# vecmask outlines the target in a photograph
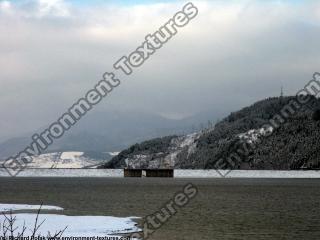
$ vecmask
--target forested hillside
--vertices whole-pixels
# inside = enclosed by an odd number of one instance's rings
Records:
[[[228,117],[217,123],[214,128],[209,129],[189,135],[183,136],[171,136],[164,138],[156,139],[134,145],[128,149],[123,151],[103,167],[111,168],[134,167],[144,167],[148,168],[157,167],[165,168],[169,165],[176,168],[190,168],[203,169],[221,168],[244,169],[292,169],[319,168],[320,150],[320,123],[319,118],[320,101],[313,96],[307,106],[303,105],[298,111],[286,118],[284,122],[277,127],[267,129],[264,127],[276,114],[280,114],[281,110],[291,102],[296,97],[275,97],[263,100],[256,103],[239,111],[231,113]],[[143,165],[139,164],[143,161]]]

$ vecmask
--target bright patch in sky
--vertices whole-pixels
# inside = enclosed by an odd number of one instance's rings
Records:
[[[108,4],[127,5],[131,5],[146,4],[150,4],[168,2],[178,2],[175,0],[135,0],[123,0],[119,1],[115,0],[94,0],[90,1],[86,0],[70,0],[66,2],[69,2],[76,5],[93,5],[104,4]]]

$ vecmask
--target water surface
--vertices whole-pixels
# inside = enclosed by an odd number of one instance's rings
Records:
[[[176,192],[181,191],[186,183],[191,182],[198,187],[199,193],[187,206],[183,208],[149,239],[159,240],[168,239],[186,240],[203,239],[209,240],[220,239],[250,239],[254,240],[261,239],[307,239],[313,240],[320,239],[320,210],[319,206],[320,192],[320,180],[316,179],[156,179],[112,178],[0,178],[0,203],[38,204],[42,201],[47,205],[62,206],[65,210],[62,214],[73,215],[99,215],[124,217],[131,216],[138,216],[142,217],[153,213],[161,208]]]

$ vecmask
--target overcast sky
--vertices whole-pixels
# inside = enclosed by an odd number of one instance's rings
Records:
[[[214,109],[236,110],[266,97],[279,95],[282,84],[286,95],[293,94],[307,82],[315,71],[320,71],[320,29],[320,1],[192,1],[199,9],[199,15],[194,19],[163,47],[130,76],[121,76],[122,85],[100,104],[96,111],[118,110],[123,111],[137,110],[150,112],[171,118],[179,118]],[[187,1],[133,1],[19,0],[15,1],[0,1],[0,106],[1,110],[0,135],[1,139],[37,129],[54,121],[75,101],[100,80],[103,72],[112,70],[113,63],[123,55],[129,54],[143,42],[146,35],[154,32],[178,11]]]

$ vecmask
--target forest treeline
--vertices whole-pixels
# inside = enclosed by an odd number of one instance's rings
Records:
[[[177,150],[173,143],[180,136],[170,136],[151,140],[136,144],[123,151],[102,167],[109,168],[121,168],[126,167],[126,159],[130,159],[132,156],[143,155],[149,156],[151,160],[156,160],[167,156],[175,151],[177,153],[174,160],[175,168],[202,169],[224,168],[241,169],[276,169],[280,170],[299,169],[319,169],[320,149],[320,100],[312,96],[307,105],[303,105],[299,110],[285,119],[284,123],[273,129],[272,133],[267,136],[262,135],[258,135],[258,139],[254,141],[240,136],[252,130],[257,132],[287,105],[297,97],[290,96],[286,97],[275,97],[262,100],[231,114],[219,122],[212,128],[207,129],[200,132],[191,149],[189,145]],[[229,156],[237,152],[237,158]]]

